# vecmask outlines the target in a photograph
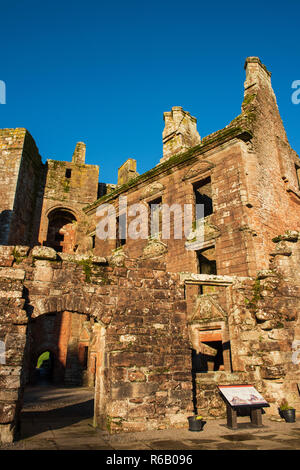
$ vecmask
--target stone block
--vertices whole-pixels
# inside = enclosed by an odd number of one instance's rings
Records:
[[[14,426],[12,423],[6,424],[1,424],[0,422],[0,443],[5,444],[11,444],[14,440],[15,435]]]
[[[57,258],[57,253],[53,248],[44,246],[37,246],[33,248],[32,253],[33,258],[39,259],[52,260],[56,260]]]
[[[10,279],[19,280],[24,280],[25,276],[25,270],[19,268],[17,269],[12,268],[8,267],[0,267],[0,278]]]
[[[14,403],[10,404],[11,403],[6,403],[0,402],[0,423],[1,425],[9,423],[11,423],[14,421],[15,415],[16,406]]]
[[[272,366],[265,366],[261,367],[261,374],[262,378],[267,379],[276,379],[284,377],[285,373],[284,367],[281,365],[274,365]]]

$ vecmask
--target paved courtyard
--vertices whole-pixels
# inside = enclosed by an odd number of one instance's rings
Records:
[[[188,423],[186,429],[177,429],[120,434],[111,436],[106,432],[96,429],[92,426],[93,406],[93,390],[86,388],[65,388],[42,385],[26,389],[21,422],[21,435],[19,440],[12,445],[0,448],[12,450],[146,450],[275,450],[300,450],[300,419],[294,423],[287,423],[281,420],[276,421],[263,414],[263,428],[252,428],[249,418],[238,418],[238,430],[231,430],[226,427],[226,420],[208,420],[202,432],[192,432],[188,430]]]

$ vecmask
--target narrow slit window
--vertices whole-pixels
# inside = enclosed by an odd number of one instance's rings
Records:
[[[126,228],[124,227],[122,227],[120,223],[120,219],[121,218],[117,217],[116,222],[116,248],[118,248],[126,244],[126,234],[124,229]]]
[[[162,198],[160,197],[148,203],[150,211],[149,224],[149,233],[153,238],[157,237],[162,230],[162,211],[161,213],[162,205]]]
[[[65,176],[68,180],[69,179],[71,178],[72,170],[70,169],[66,169]]]

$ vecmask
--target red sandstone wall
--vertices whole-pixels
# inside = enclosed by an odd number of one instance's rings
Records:
[[[164,171],[151,171],[148,178],[137,179],[135,186],[120,188],[120,195],[128,197],[128,206],[142,201],[146,203],[160,196],[163,202],[170,206],[175,203],[182,204],[194,203],[192,184],[209,176],[211,179],[214,213],[206,220],[220,232],[215,238],[217,270],[218,274],[245,275],[255,275],[258,269],[267,268],[269,261],[269,253],[272,249],[272,238],[286,230],[299,229],[300,193],[296,174],[295,163],[299,164],[299,158],[289,145],[279,113],[274,93],[271,86],[270,75],[257,58],[248,58],[246,65],[245,97],[242,106],[242,114],[226,128],[203,140],[203,146],[195,147],[188,159],[184,155],[173,158],[175,163]],[[184,240],[171,240],[161,240],[167,247],[167,269],[172,272],[187,271],[197,272],[196,252],[186,250]],[[137,258],[145,255],[144,251],[147,246],[147,240],[129,240],[122,248],[129,257]],[[96,240],[95,254],[109,256],[117,244],[112,241]],[[224,143],[224,135],[235,128],[246,129],[249,134],[247,138],[231,138]],[[86,211],[94,230],[97,222],[94,205]],[[115,197],[106,198],[105,202],[113,203],[118,211],[117,192]],[[206,151],[207,144],[211,140],[212,144]]]
[[[254,253],[251,259],[251,245],[247,246],[244,240],[243,228],[247,221],[247,211],[242,201],[242,185],[241,174],[244,170],[243,165],[241,144],[235,139],[232,143],[224,145],[222,149],[208,152],[194,159],[188,164],[177,167],[150,180],[123,194],[127,196],[128,207],[133,204],[143,201],[147,204],[152,199],[161,196],[162,202],[169,205],[180,204],[183,208],[185,203],[194,205],[193,183],[203,180],[209,176],[211,180],[213,199],[214,213],[207,218],[207,222],[218,228],[219,235],[215,242],[216,250],[217,272],[221,274],[227,274],[248,275],[249,269],[255,268]],[[174,219],[171,215],[171,239],[162,241],[167,247],[166,261],[168,270],[172,272],[185,271],[197,272],[197,263],[195,251],[185,249],[185,240],[184,233],[181,240],[174,239]],[[149,240],[134,240],[128,239],[123,249],[129,257],[136,258],[143,256],[143,252]],[[114,241],[102,241],[96,238],[96,246],[95,253],[106,256],[110,255],[112,249],[116,246]],[[206,165],[207,160],[214,169],[201,171],[201,165]],[[151,192],[152,185],[163,188],[151,195],[144,196]],[[193,175],[192,171],[198,175],[189,178],[189,173]],[[118,208],[117,201],[107,201],[113,203]],[[134,218],[128,217],[128,225]]]
[[[284,395],[298,409],[300,404],[297,389],[299,369],[299,283],[295,277],[299,264],[299,232],[292,232],[285,235],[274,244],[272,270],[260,272],[256,279],[237,278],[227,287],[218,292],[226,297],[220,302],[212,292],[213,302],[209,302],[209,296],[200,297],[200,316],[193,319],[193,311],[188,312],[183,284],[178,275],[166,273],[164,263],[157,260],[127,260],[123,266],[105,265],[103,260],[85,261],[77,257],[62,260],[51,248],[37,247],[28,258],[28,249],[23,249],[17,254],[13,247],[2,247],[0,276],[2,296],[1,305],[0,339],[6,343],[6,362],[0,369],[0,434],[3,441],[13,435],[24,384],[24,355],[30,354],[26,340],[27,323],[31,318],[38,322],[40,318],[54,312],[71,312],[72,323],[67,352],[76,353],[87,337],[81,335],[79,318],[87,316],[93,320],[93,336],[90,357],[97,361],[90,368],[96,370],[95,391],[95,423],[113,432],[186,426],[186,417],[192,410],[191,346],[188,334],[188,322],[197,323],[205,330],[215,321],[227,323],[227,332],[231,347],[232,371],[202,374],[198,389],[199,408],[205,405],[210,416],[222,416],[222,410],[216,400],[216,384],[246,382],[255,385],[271,404],[270,413],[275,413],[280,400]],[[226,279],[220,276],[221,285]]]
[[[40,155],[33,139],[25,129],[2,129],[0,132],[0,156],[1,162],[0,178],[2,199],[0,202],[0,221],[1,229],[0,242],[6,244],[26,244],[31,245],[37,243],[35,221],[36,201],[41,182],[42,166]]]
[[[74,162],[64,162],[52,160],[47,160],[47,173],[43,198],[39,232],[39,242],[42,244],[46,243],[49,221],[48,217],[52,211],[66,209],[73,214],[77,222],[82,224],[82,229],[85,233],[84,220],[84,215],[81,211],[81,208],[92,202],[97,198],[99,169],[98,166]],[[63,251],[68,252],[73,252],[76,244],[75,229],[68,225],[66,229]],[[71,172],[71,178],[66,178],[66,172],[68,168]],[[92,247],[86,246],[85,251]],[[80,238],[80,228],[78,232]]]

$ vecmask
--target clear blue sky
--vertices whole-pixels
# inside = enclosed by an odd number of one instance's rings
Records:
[[[25,127],[33,135],[44,161],[48,158],[70,161],[77,141],[84,141],[87,146],[86,163],[100,165],[100,181],[116,183],[118,167],[129,157],[136,158],[139,174],[158,164],[162,154],[163,112],[170,110],[172,106],[181,106],[197,118],[199,132],[202,137],[222,128],[240,113],[243,96],[244,64],[246,56],[258,56],[272,73],[272,83],[289,140],[293,148],[300,154],[300,105],[291,104],[292,82],[300,79],[299,56],[299,30],[300,0],[274,1],[215,1],[205,2],[193,0],[111,1],[24,1],[5,2],[0,2],[0,28],[1,49],[0,80],[5,81],[7,89],[7,105],[0,105],[0,128],[13,127]]]

